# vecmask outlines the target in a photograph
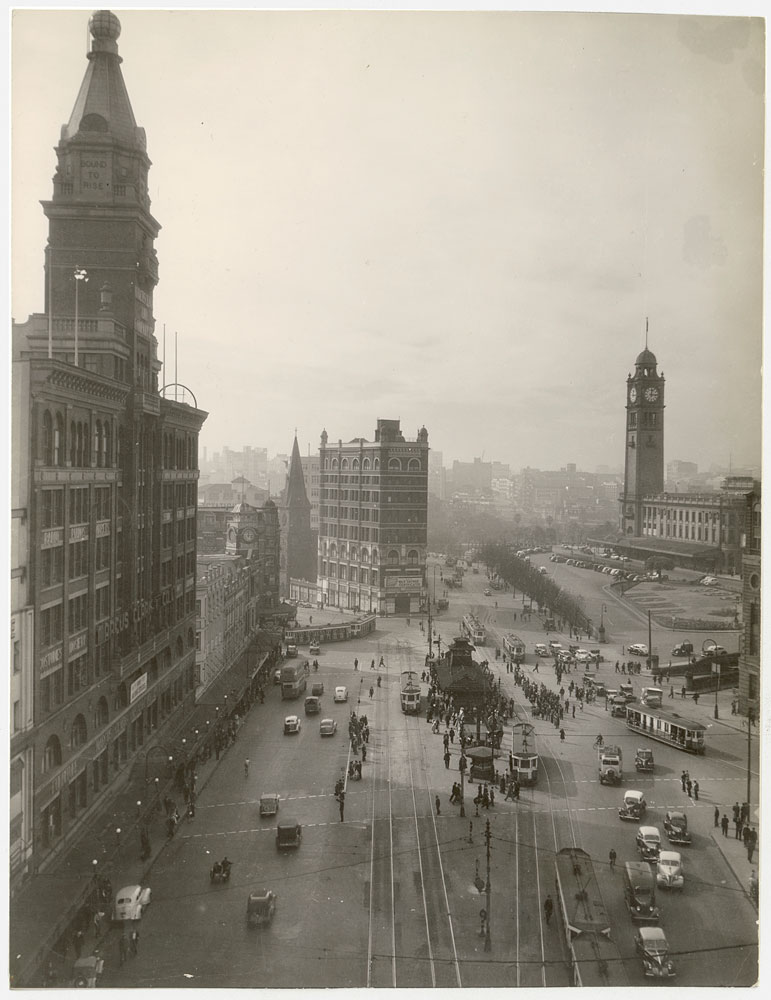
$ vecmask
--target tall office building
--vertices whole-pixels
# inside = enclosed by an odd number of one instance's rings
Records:
[[[428,489],[428,432],[423,426],[414,441],[405,439],[398,420],[378,419],[374,442],[361,438],[329,445],[327,431],[321,434],[320,459],[320,515],[318,564],[319,590],[323,604],[388,614],[417,614],[425,602]]]
[[[121,24],[110,11],[98,11],[90,19],[91,46],[85,77],[57,146],[52,198],[42,204],[50,225],[45,257],[45,312],[13,326],[12,381],[13,423],[13,543],[12,592],[13,690],[11,859],[12,886],[21,874],[49,869],[97,804],[121,786],[137,756],[169,737],[194,697],[198,434],[207,415],[195,405],[161,397],[152,304],[159,269],[154,245],[160,226],[151,214],[147,180],[150,166],[143,129],[137,126],[121,72],[117,43]]]

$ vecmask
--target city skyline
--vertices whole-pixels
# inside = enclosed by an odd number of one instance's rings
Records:
[[[466,462],[482,454],[517,467],[616,466],[623,460],[625,379],[646,337],[667,379],[666,459],[760,466],[763,37],[761,20],[638,15],[155,11],[121,11],[123,69],[137,122],[148,131],[152,211],[161,224],[155,331],[172,371],[174,332],[179,331],[179,375],[210,414],[200,441],[210,451],[246,419],[271,451],[288,453],[296,426],[302,453],[315,452],[323,428],[336,440],[373,432],[378,414],[399,420],[410,435],[425,423],[431,446]],[[85,70],[83,11],[13,12],[13,318],[41,311],[45,219],[38,202],[50,196],[55,158],[51,149]]]

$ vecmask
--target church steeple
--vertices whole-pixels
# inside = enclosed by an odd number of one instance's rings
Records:
[[[310,507],[310,502],[308,498],[297,437],[295,434],[289,469],[286,491],[286,506],[296,508],[302,506]]]

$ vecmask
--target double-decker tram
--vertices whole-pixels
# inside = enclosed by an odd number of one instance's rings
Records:
[[[464,616],[462,622],[462,628],[465,635],[476,645],[484,645],[486,640],[486,630],[474,614],[469,613]]]
[[[571,964],[574,985],[588,987],[629,986],[619,948],[611,939],[611,923],[603,902],[591,857],[580,847],[561,848],[556,857],[556,883],[559,900],[559,910],[563,922]]]
[[[421,691],[418,674],[414,671],[403,671],[401,675],[400,695],[402,711],[406,714],[416,714],[420,712],[421,698]]]
[[[672,711],[666,711],[661,708],[635,704],[627,706],[626,721],[628,728],[647,737],[692,753],[705,754],[705,737],[706,727],[700,723],[687,719]]]
[[[513,725],[512,772],[521,785],[532,786],[537,784],[539,760],[535,747],[535,730],[532,724],[525,722],[520,722]],[[518,734],[521,738],[520,747],[516,747]]]

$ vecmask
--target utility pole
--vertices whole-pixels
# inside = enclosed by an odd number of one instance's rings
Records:
[[[753,719],[753,706],[748,703],[747,710],[747,727],[748,733],[747,756],[747,784],[746,801],[749,809],[751,801],[751,738]]]
[[[648,659],[647,663],[649,671],[651,669],[652,659],[652,642],[651,619],[651,612],[652,611],[648,610]]]
[[[486,921],[484,951],[488,953],[491,949],[490,925],[491,913],[491,892],[490,869],[490,844],[491,838],[489,818],[486,822],[485,836],[486,844],[486,884],[485,888],[486,896]]]

